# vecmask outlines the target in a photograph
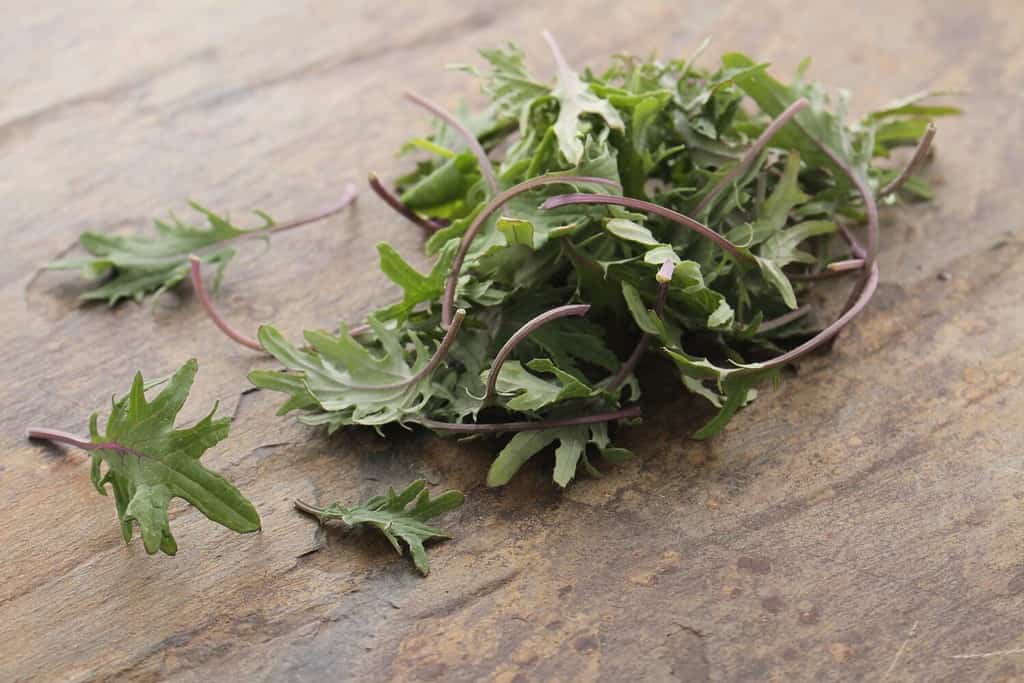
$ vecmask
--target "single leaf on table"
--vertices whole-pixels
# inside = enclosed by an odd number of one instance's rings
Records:
[[[337,519],[352,527],[365,524],[375,528],[383,534],[399,554],[404,554],[399,540],[403,541],[408,547],[416,568],[425,576],[429,574],[430,567],[424,543],[433,539],[450,539],[450,535],[441,529],[425,524],[431,519],[461,506],[465,499],[463,493],[451,489],[431,499],[424,480],[417,480],[408,485],[400,494],[389,488],[386,495],[373,497],[364,503],[349,507],[334,503],[321,510],[297,501],[296,506],[301,510],[317,517],[321,523]]]
[[[208,226],[204,229],[184,223],[172,214],[170,221],[154,220],[157,236],[117,236],[87,231],[80,236],[80,245],[92,254],[92,258],[59,260],[48,264],[46,268],[58,270],[80,269],[86,277],[95,279],[110,275],[111,279],[83,293],[80,298],[84,300],[106,300],[111,306],[123,299],[141,300],[149,294],[159,294],[176,285],[187,277],[190,269],[188,257],[195,252],[205,263],[217,265],[214,290],[225,268],[235,252],[230,248],[210,249],[248,234],[260,234],[273,226],[273,221],[262,212],[256,212],[265,222],[265,226],[252,230],[238,228],[223,217],[194,202],[190,202],[190,206],[205,218]]]
[[[173,556],[178,549],[170,529],[167,505],[172,498],[181,498],[196,507],[209,519],[234,531],[245,533],[260,530],[260,519],[253,505],[224,477],[204,467],[199,460],[208,449],[228,436],[229,418],[214,418],[217,406],[194,426],[175,430],[174,422],[189,394],[198,366],[194,359],[187,362],[165,382],[165,386],[152,401],[146,401],[145,390],[165,381],[146,383],[137,372],[128,395],[114,399],[111,413],[101,434],[97,412],[90,419],[90,443],[54,436],[45,430],[30,430],[30,436],[74,443],[90,451],[92,459],[91,475],[94,486],[102,495],[107,495],[107,484],[112,490],[124,540],[131,541],[135,523],[139,526],[146,551],[150,554],[160,551]]]

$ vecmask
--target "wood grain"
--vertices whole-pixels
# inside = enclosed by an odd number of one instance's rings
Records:
[[[1024,677],[1024,334],[1023,149],[1024,6],[1017,2],[679,2],[365,3],[190,0],[174,3],[44,3],[10,0],[0,10],[5,59],[0,74],[0,199],[7,256],[0,275],[3,411],[0,415],[0,680],[421,680],[570,681],[1019,680]],[[742,48],[788,73],[808,53],[817,77],[853,90],[858,111],[923,88],[969,88],[967,117],[941,122],[931,174],[941,192],[929,207],[884,210],[881,293],[829,356],[814,358],[738,416],[721,437],[704,444],[683,439],[707,412],[654,381],[646,424],[625,437],[639,458],[559,494],[550,483],[550,461],[535,462],[507,488],[489,491],[482,482],[496,444],[350,431],[331,438],[273,415],[276,397],[245,392],[245,374],[268,361],[227,342],[206,321],[186,286],[158,306],[77,307],[75,275],[38,272],[40,264],[71,249],[80,230],[131,231],[190,197],[239,214],[256,207],[283,218],[332,202],[345,181],[402,171],[393,150],[424,122],[398,95],[410,86],[447,105],[477,96],[476,85],[441,65],[471,59],[475,48],[514,38],[544,74],[552,72],[538,31],[554,30],[573,64],[599,63],[612,51],[685,55],[711,34],[718,52]],[[180,505],[171,520],[181,548],[176,558],[146,557],[140,543],[122,544],[110,500],[95,495],[83,456],[26,443],[29,423],[82,432],[89,414],[139,370],[158,377],[193,355],[202,366],[186,420],[217,399],[235,419],[231,438],[206,457],[254,499],[266,525],[261,535],[235,536]],[[356,318],[395,293],[372,266],[380,239],[415,257],[422,237],[365,191],[354,210],[322,225],[278,237],[269,253],[247,252],[228,271],[221,306],[240,325],[272,321],[288,333]],[[322,531],[291,509],[291,499],[351,500],[416,477],[468,491],[469,503],[447,521],[458,537],[432,549],[433,574],[423,580],[381,540]]]

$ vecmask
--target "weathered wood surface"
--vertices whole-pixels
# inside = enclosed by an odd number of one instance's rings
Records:
[[[1021,680],[1024,676],[1024,242],[1021,237],[1024,109],[1024,7],[1018,2],[621,2],[492,3],[174,2],[44,3],[10,0],[0,10],[4,63],[0,73],[0,201],[5,258],[0,281],[3,405],[0,421],[0,680],[480,680]],[[774,62],[784,74],[811,53],[816,77],[852,88],[858,110],[925,87],[970,88],[968,117],[941,122],[932,174],[942,191],[930,207],[884,212],[881,289],[872,306],[829,355],[811,360],[706,445],[682,439],[707,412],[668,388],[648,395],[649,420],[625,438],[640,458],[559,494],[550,483],[550,462],[537,462],[505,489],[488,491],[482,484],[494,443],[462,445],[420,434],[382,439],[358,430],[331,439],[273,415],[277,397],[242,393],[246,372],[268,361],[227,342],[206,322],[186,286],[159,306],[75,307],[80,284],[72,274],[38,273],[39,264],[70,249],[81,229],[133,230],[189,197],[238,212],[257,206],[284,218],[332,201],[343,181],[399,172],[394,150],[424,119],[398,96],[410,86],[451,105],[476,85],[440,65],[472,59],[474,48],[514,38],[541,69],[549,67],[538,33],[544,26],[556,32],[573,63],[598,62],[612,51],[688,53],[706,36]],[[157,377],[194,355],[202,364],[188,419],[217,399],[236,418],[231,439],[206,457],[251,496],[264,518],[264,533],[238,537],[180,506],[171,521],[182,548],[176,558],[147,557],[138,541],[126,548],[118,535],[111,501],[95,495],[83,456],[28,444],[22,432],[31,422],[81,432],[89,414],[138,369]],[[364,191],[356,209],[326,224],[278,237],[268,254],[246,253],[229,269],[222,301],[228,315],[244,325],[272,320],[290,332],[356,318],[392,294],[374,266],[374,242],[386,238],[407,254],[416,254],[420,235]],[[382,542],[323,532],[291,509],[291,499],[350,500],[421,475],[437,485],[467,489],[470,502],[448,520],[458,539],[433,548],[433,575],[422,580]]]

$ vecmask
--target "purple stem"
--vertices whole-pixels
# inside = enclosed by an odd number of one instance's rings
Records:
[[[764,332],[773,330],[784,326],[794,321],[803,317],[812,311],[813,307],[809,304],[804,304],[798,308],[776,317],[763,322],[757,327],[757,332]]]
[[[426,109],[450,126],[462,136],[473,153],[477,158],[481,173],[494,195],[499,192],[499,186],[491,162],[476,136],[465,125],[449,112],[430,100],[414,92],[409,91],[405,93],[405,97],[411,101]]]
[[[248,348],[261,352],[265,350],[258,341],[242,333],[233,327],[217,310],[204,284],[201,273],[201,258],[194,254],[189,256],[191,271],[191,279],[193,287],[204,310],[215,325],[228,337],[237,343]]]
[[[651,335],[645,332],[642,335],[634,349],[626,361],[613,376],[609,378],[606,390],[613,393],[635,369],[650,344]],[[656,314],[661,317],[667,298],[668,288],[674,272],[674,263],[670,260],[666,260],[662,265],[656,276],[658,283],[658,290],[655,308]]]
[[[473,221],[462,237],[458,250],[453,261],[451,270],[446,280],[444,296],[442,303],[442,327],[450,326],[457,282],[466,256],[473,240],[486,221],[507,202],[518,195],[543,185],[561,183],[569,184],[576,183],[594,183],[616,188],[620,188],[619,183],[605,178],[569,175],[550,175],[533,178],[516,185],[500,193],[485,206]]]
[[[598,204],[622,206],[652,213],[668,219],[692,230],[711,240],[738,259],[751,261],[754,257],[743,251],[724,237],[707,226],[685,215],[651,202],[628,197],[594,194],[573,193],[549,197],[540,208],[548,210],[568,205],[583,204]]]
[[[846,241],[854,257],[863,259],[866,254],[866,250],[865,249],[851,232],[846,225],[839,224],[839,231],[844,240]]]
[[[841,316],[811,339],[799,346],[766,362],[759,364],[762,369],[780,367],[798,359],[814,350],[831,339],[837,334],[862,311],[876,290],[879,278],[879,270],[875,263],[857,297],[852,304]],[[739,372],[743,372],[742,368]]]
[[[369,173],[369,184],[371,188],[384,202],[404,217],[420,227],[429,234],[436,232],[440,227],[434,222],[423,218],[401,201],[399,197],[386,188],[376,173]]]
[[[700,215],[721,192],[725,190],[732,182],[746,171],[763,149],[778,132],[800,111],[809,105],[806,99],[800,98],[787,107],[762,133],[735,166],[724,176],[720,179],[707,195],[703,197],[694,210],[694,215]]]
[[[497,423],[450,423],[425,419],[419,420],[419,424],[432,430],[466,433],[491,433],[533,431],[613,421],[621,419],[640,417],[642,413],[640,406],[632,406],[613,411],[587,415],[571,418],[564,418],[544,420]]]
[[[557,307],[544,312],[536,316],[527,322],[509,338],[496,355],[492,363],[482,403],[486,405],[493,399],[496,389],[496,383],[502,367],[508,357],[518,344],[540,327],[555,320],[570,316],[583,316],[591,309],[589,304],[576,304]]]
[[[116,442],[107,442],[95,443],[65,431],[43,428],[29,428],[26,435],[30,439],[43,440],[70,445],[87,451],[106,450],[133,455],[137,457],[149,457],[143,453]]]
[[[880,190],[879,196],[883,197],[898,191],[905,183],[916,171],[926,156],[931,146],[936,130],[934,124],[929,123],[910,160],[898,176]]]
[[[345,385],[349,388],[357,390],[389,390],[402,388],[417,383],[436,369],[444,359],[455,341],[466,314],[464,308],[456,311],[451,325],[429,361],[424,367],[410,378],[393,383],[378,385]]]
[[[329,208],[304,217],[299,218],[282,224],[273,225],[262,230],[251,231],[255,233],[260,232],[281,232],[295,228],[327,218],[340,212],[350,205],[356,199],[357,193],[356,186],[349,182],[345,187],[342,196],[337,203]]]

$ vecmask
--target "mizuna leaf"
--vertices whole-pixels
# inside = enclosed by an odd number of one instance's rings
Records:
[[[203,466],[199,460],[208,449],[227,437],[230,421],[226,418],[214,418],[217,406],[194,426],[175,430],[174,422],[189,394],[198,367],[195,359],[187,361],[170,379],[147,383],[137,372],[128,395],[114,399],[110,415],[101,433],[98,412],[92,415],[90,421],[90,439],[86,441],[65,433],[42,429],[29,429],[29,437],[69,443],[92,453],[91,479],[96,490],[106,496],[108,484],[112,492],[124,540],[130,542],[137,524],[147,553],[163,552],[173,556],[177,551],[177,544],[170,530],[168,507],[171,498],[183,498],[211,520],[237,532],[252,532],[260,530],[260,519],[253,505],[225,478]],[[146,390],[160,385],[164,387],[152,401],[146,401]]]
[[[337,519],[350,526],[367,525],[376,529],[385,536],[399,555],[404,554],[399,540],[405,543],[417,569],[424,576],[429,574],[430,567],[424,543],[434,539],[450,539],[451,535],[438,528],[427,525],[427,521],[459,507],[464,503],[465,497],[460,491],[449,490],[432,499],[423,479],[412,482],[400,494],[390,488],[385,496],[374,496],[364,503],[349,507],[334,503],[322,509],[317,509],[302,503],[296,503],[300,510],[316,515],[322,523]]]

